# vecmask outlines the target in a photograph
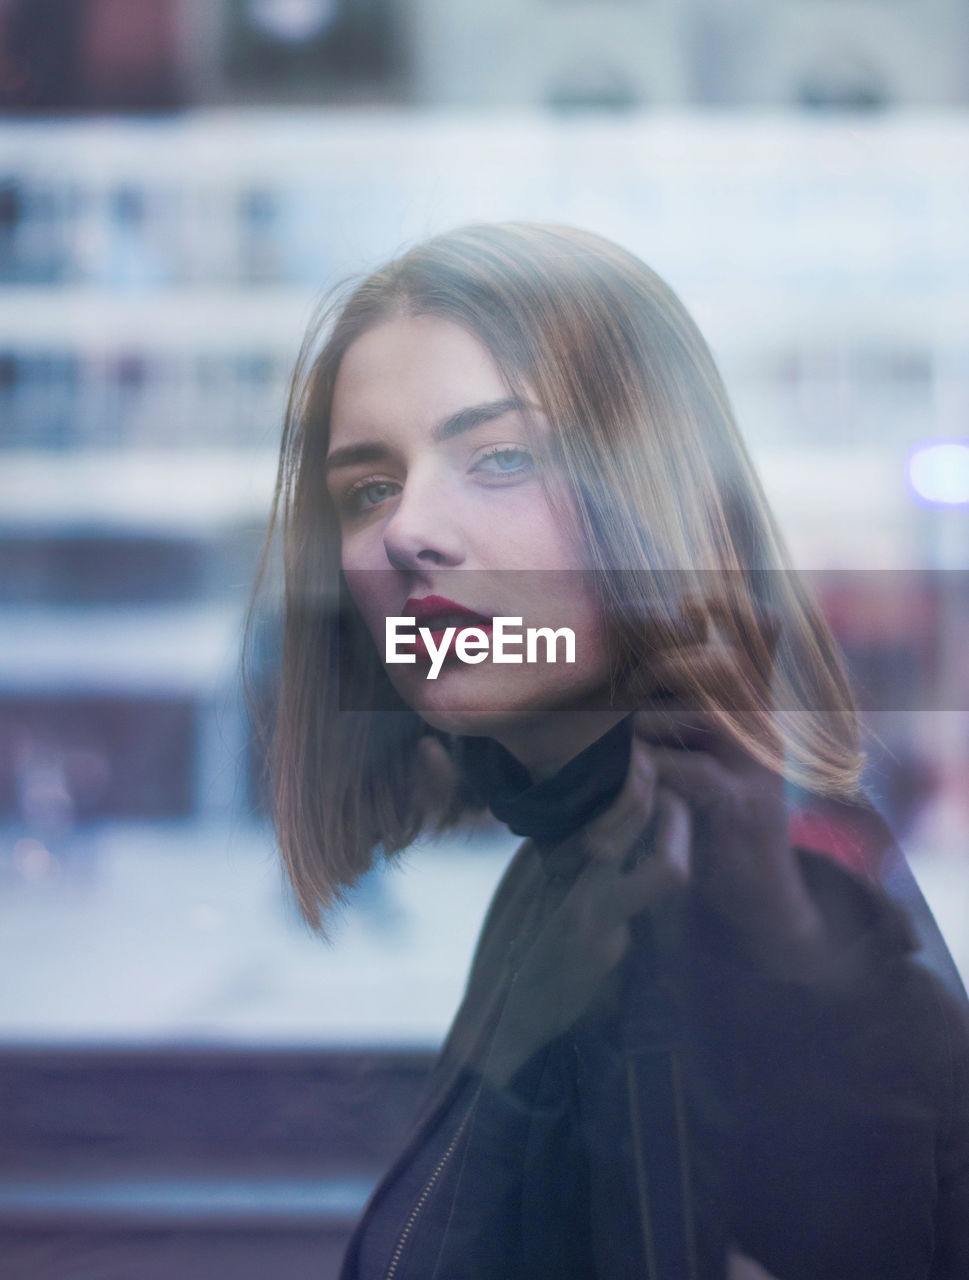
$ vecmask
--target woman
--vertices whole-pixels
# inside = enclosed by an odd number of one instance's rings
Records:
[[[917,956],[912,927],[876,885],[893,842],[859,790],[860,756],[851,694],[828,628],[786,560],[706,344],[674,294],[636,257],[595,236],[563,227],[514,224],[468,227],[421,244],[363,282],[309,340],[294,381],[273,518],[283,531],[286,589],[284,656],[273,760],[278,840],[303,913],[312,924],[381,856],[392,856],[431,823],[444,827],[485,806],[525,837],[488,910],[465,994],[406,1147],[370,1201],[345,1258],[343,1280],[403,1277],[704,1277],[767,1273],[785,1280],[969,1276],[969,1052],[963,1006]],[[500,619],[512,619],[523,639],[500,652]]]

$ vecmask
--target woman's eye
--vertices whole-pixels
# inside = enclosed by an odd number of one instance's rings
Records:
[[[489,450],[475,465],[473,470],[493,475],[503,475],[516,474],[530,469],[533,461],[531,453],[525,449],[513,446],[505,446]]]
[[[362,513],[372,509],[395,495],[400,486],[394,482],[383,480],[367,480],[354,485],[345,495],[341,503],[343,510],[349,514]]]

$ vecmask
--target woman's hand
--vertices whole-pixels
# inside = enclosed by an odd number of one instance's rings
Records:
[[[674,791],[657,784],[657,770],[647,745],[634,739],[625,784],[611,807],[556,850],[556,864],[564,870],[582,866],[574,878],[566,874],[548,884],[553,903],[515,973],[485,1067],[487,1077],[502,1087],[540,1047],[566,1031],[592,1006],[610,975],[615,974],[630,945],[630,919],[645,909],[670,918],[687,881],[690,840],[689,809]]]
[[[558,866],[577,872],[541,925],[515,977],[494,1042],[487,1073],[503,1084],[542,1045],[567,1030],[594,1002],[630,947],[630,919],[647,910],[659,948],[673,952],[682,940],[683,905],[689,890],[720,918],[739,951],[763,972],[778,979],[813,980],[826,972],[831,950],[823,921],[802,878],[799,863],[788,842],[788,816],[781,775],[760,763],[696,712],[677,710],[677,675],[687,660],[717,687],[728,688],[745,656],[735,648],[705,643],[692,654],[681,649],[666,662],[658,655],[654,674],[672,699],[637,713],[629,771],[623,788],[613,805],[555,852]]]
[[[811,978],[822,973],[829,952],[823,921],[805,886],[798,861],[788,843],[788,817],[781,775],[762,764],[696,712],[677,710],[677,675],[689,661],[713,687],[729,688],[746,656],[733,646],[706,644],[689,653],[681,651],[667,659],[657,658],[656,677],[673,699],[636,714],[635,732],[656,772],[656,785],[674,793],[688,806],[693,824],[689,876],[693,892],[723,921],[741,951],[764,971],[781,978]],[[760,723],[758,732],[771,732]]]
[[[645,732],[654,743],[648,747],[659,784],[677,794],[690,808],[693,835],[690,862],[690,882],[697,895],[726,924],[741,950],[753,961],[777,977],[811,977],[821,968],[827,951],[823,922],[803,882],[797,859],[787,842],[788,822],[781,778],[707,729],[705,747],[688,749],[656,743],[654,716],[647,714]],[[704,731],[694,720],[693,729]]]

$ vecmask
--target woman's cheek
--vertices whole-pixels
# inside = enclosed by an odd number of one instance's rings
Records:
[[[502,491],[485,493],[486,502],[477,494],[477,501],[467,503],[465,509],[473,518],[473,528],[468,528],[469,544],[477,548],[476,561],[480,567],[494,570],[571,571],[578,568],[578,561],[547,505],[545,496],[538,483],[524,482]]]

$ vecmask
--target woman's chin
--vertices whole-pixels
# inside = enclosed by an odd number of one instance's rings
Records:
[[[465,736],[494,736],[503,730],[559,711],[572,710],[581,705],[590,708],[606,705],[599,681],[577,682],[573,667],[562,674],[545,669],[539,674],[534,667],[462,666],[447,662],[435,680],[428,679],[420,668],[410,668],[405,677],[395,673],[392,678],[400,695],[428,724],[442,732]]]
[[[466,736],[490,736],[512,723],[525,720],[550,708],[543,700],[523,697],[521,690],[504,691],[482,681],[476,683],[465,678],[458,680],[445,680],[429,687],[430,681],[418,689],[401,690],[408,702],[429,725],[443,732]]]

